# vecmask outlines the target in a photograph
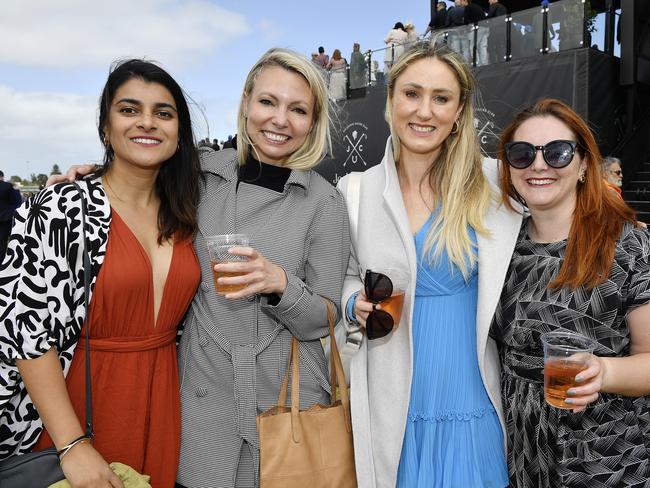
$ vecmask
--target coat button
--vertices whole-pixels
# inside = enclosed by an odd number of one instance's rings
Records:
[[[201,398],[207,396],[208,392],[206,388],[202,387],[198,387],[195,392],[196,396]]]

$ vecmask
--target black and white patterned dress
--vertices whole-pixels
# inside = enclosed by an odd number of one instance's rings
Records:
[[[539,336],[546,331],[573,331],[595,339],[598,343],[595,355],[612,357],[629,355],[630,336],[625,317],[634,307],[650,302],[650,237],[647,232],[626,223],[616,249],[614,261],[607,281],[590,291],[583,288],[552,290],[546,287],[557,275],[564,256],[566,241],[548,244],[539,244],[528,239],[525,220],[511,262],[502,294],[492,325],[491,334],[498,343],[502,368],[502,393],[507,434],[510,484],[514,487],[650,487],[650,397],[627,397],[611,394],[600,394],[599,399],[583,412],[575,414],[568,410],[557,409],[545,403],[543,392],[543,352]]]

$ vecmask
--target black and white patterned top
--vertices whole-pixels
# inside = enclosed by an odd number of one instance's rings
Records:
[[[16,454],[29,452],[42,431],[42,423],[22,381],[15,360],[37,358],[55,346],[65,375],[68,371],[84,318],[84,287],[82,257],[81,200],[75,187],[70,184],[60,184],[44,189],[35,197],[26,201],[17,212],[6,256],[0,268],[0,459]],[[92,289],[104,259],[111,220],[110,205],[99,178],[90,177],[78,182],[84,192],[88,209],[86,235],[91,263]]]
[[[603,394],[583,412],[577,414],[552,407],[543,400],[543,352],[540,340],[541,334],[548,331],[571,331],[593,338],[598,342],[595,355],[613,357],[630,355],[630,335],[625,316],[634,308],[650,301],[650,238],[647,231],[625,224],[615,252],[614,261],[607,281],[590,291],[583,288],[550,290],[547,286],[558,274],[566,247],[566,241],[547,244],[536,243],[528,238],[524,221],[511,262],[502,294],[492,325],[491,334],[497,342],[502,366],[502,393],[507,434],[510,486],[521,488],[544,487],[650,487],[650,398]]]

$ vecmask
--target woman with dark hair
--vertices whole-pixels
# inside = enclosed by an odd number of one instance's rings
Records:
[[[512,209],[512,199],[526,205],[531,215],[523,222],[490,333],[497,342],[502,366],[502,393],[506,423],[510,487],[645,486],[650,475],[650,335],[647,328],[650,321],[650,239],[646,231],[636,225],[634,211],[605,187],[599,165],[601,158],[595,139],[585,122],[563,102],[546,98],[520,113],[502,134],[499,152],[503,204]],[[577,374],[561,409],[544,402],[542,333],[552,331],[579,333],[596,341],[596,348],[585,369]]]
[[[117,460],[151,476],[152,487],[174,486],[180,446],[180,407],[175,339],[178,326],[198,286],[200,271],[191,243],[197,227],[196,211],[199,194],[199,162],[192,133],[189,108],[181,88],[166,71],[152,63],[137,59],[118,63],[110,73],[101,97],[98,130],[105,149],[104,169],[79,181],[87,207],[86,227],[82,229],[80,195],[70,183],[48,187],[19,210],[4,265],[0,270],[0,314],[3,318],[0,349],[0,458],[54,446],[62,452],[62,470],[73,487],[122,487],[122,483],[106,464]],[[84,439],[85,383],[83,325],[86,320],[90,327],[91,371],[95,439]],[[88,318],[84,316],[83,238],[91,261],[92,291]]]

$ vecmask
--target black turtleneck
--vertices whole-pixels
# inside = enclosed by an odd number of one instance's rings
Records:
[[[249,155],[246,164],[239,167],[238,174],[238,187],[240,182],[263,187],[277,192],[282,193],[291,172],[291,168],[264,163],[257,160]]]

